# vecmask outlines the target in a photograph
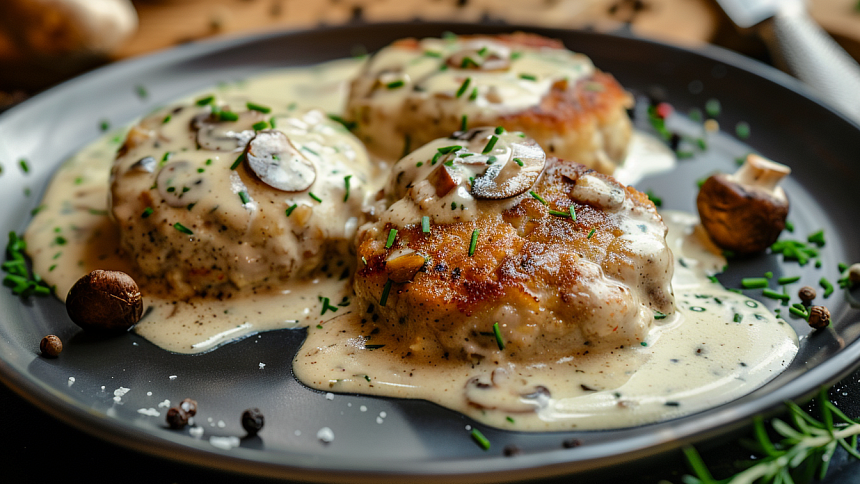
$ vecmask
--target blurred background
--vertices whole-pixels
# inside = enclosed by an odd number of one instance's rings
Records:
[[[0,111],[38,92],[81,73],[107,63],[211,37],[284,29],[307,29],[315,26],[424,19],[516,24],[609,31],[628,29],[637,35],[692,47],[707,43],[719,45],[767,62],[771,60],[758,28],[738,28],[714,0],[302,0],[3,0],[0,4]],[[856,59],[860,59],[860,0],[808,0],[810,16]]]

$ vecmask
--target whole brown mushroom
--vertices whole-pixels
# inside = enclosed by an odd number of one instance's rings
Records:
[[[784,228],[789,208],[789,202],[782,188],[778,186],[779,181],[791,172],[789,167],[750,153],[743,165],[733,174],[717,174],[708,178],[701,187],[697,199],[697,206],[702,224],[714,242],[722,248],[740,254],[747,254],[762,251],[775,242]]]
[[[74,323],[87,331],[106,333],[121,332],[127,330],[139,321],[142,315],[143,303],[141,293],[137,284],[132,277],[123,272],[113,271],[95,270],[79,279],[69,291],[66,301],[67,312]]]

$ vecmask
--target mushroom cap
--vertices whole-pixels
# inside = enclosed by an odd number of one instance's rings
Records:
[[[106,333],[117,333],[125,331],[138,322],[142,315],[143,303],[141,293],[137,284],[128,274],[118,271],[95,270],[79,279],[70,290],[66,300],[67,312],[74,323],[87,331]]]
[[[774,243],[784,228],[789,209],[789,203],[782,193],[776,196],[763,190],[745,186],[731,179],[731,175],[717,174],[708,178],[702,186],[697,197],[697,208],[703,225],[714,242],[720,247],[741,254],[747,254],[762,251]]]

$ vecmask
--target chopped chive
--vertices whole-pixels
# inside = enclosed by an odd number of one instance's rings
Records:
[[[517,165],[521,167],[524,166],[524,162],[519,158],[513,158],[513,160]]]
[[[511,53],[510,58],[511,60],[515,60],[521,57],[522,57],[523,53],[524,52],[516,51]]]
[[[742,322],[743,317],[742,314],[738,313],[734,313],[733,320],[733,322],[738,323]]]
[[[416,167],[419,168],[420,168],[424,163],[420,161],[416,163]]]
[[[512,417],[508,416],[506,416],[506,420],[514,425],[515,421]]]
[[[572,221],[576,221],[576,214],[574,205],[570,205],[569,207],[569,211]]]
[[[391,286],[392,282],[389,278],[385,284],[380,298],[379,304],[382,308],[386,305]]]
[[[237,121],[239,118],[238,114],[235,113],[230,111],[222,111],[224,110],[220,111],[219,112],[218,116],[220,120],[225,121]]]
[[[741,282],[741,286],[745,289],[751,289],[766,288],[768,285],[768,280],[763,277],[757,277],[753,278],[743,278]]]
[[[482,151],[482,154],[486,154],[492,151],[494,147],[498,140],[498,137],[492,134],[488,142]]]
[[[504,133],[505,131],[505,129],[501,126],[497,126],[494,131],[494,132],[496,135],[500,135]]]
[[[443,163],[445,166],[452,167],[454,162],[453,160],[449,160]]]
[[[491,445],[489,440],[477,429],[472,429],[471,434],[472,439],[476,442],[476,444],[484,450],[489,450]]]
[[[347,202],[348,199],[350,195],[350,179],[351,179],[353,175],[348,175],[344,177],[345,190],[345,194],[343,200],[343,202]]]
[[[265,121],[262,121],[255,123],[251,126],[254,131],[260,131],[265,129],[268,127],[268,123]]]
[[[209,104],[213,102],[215,98],[214,95],[209,95],[196,100],[195,103],[199,106],[204,106]]]
[[[781,277],[777,279],[777,283],[781,285],[791,284],[800,280],[800,276],[784,276],[786,277]]]
[[[398,230],[396,229],[390,229],[385,246],[386,250],[387,249],[391,248],[395,240]]]
[[[424,51],[424,53],[423,54],[428,57],[441,58],[442,56],[443,55],[439,52],[431,51]]]
[[[463,69],[467,68],[471,65],[475,67],[479,67],[479,64],[476,62],[471,58],[467,56],[468,57],[464,57],[461,63],[460,68]]]
[[[324,315],[328,311],[336,312],[339,308],[330,304],[330,300],[328,297],[324,297],[320,296],[318,298],[323,305],[321,311],[321,315]]]
[[[148,95],[148,93],[145,87],[141,85],[139,85],[135,87],[135,91],[138,97],[143,100],[147,99]]]
[[[698,148],[703,151],[707,150],[707,143],[704,138],[697,138],[696,141]]]
[[[648,346],[647,342],[642,341],[641,343],[640,341],[640,345],[643,346]]]
[[[499,350],[505,350],[505,344],[499,327],[499,323],[495,322],[493,326],[493,331]]]
[[[471,78],[467,77],[463,82],[460,87],[457,91],[456,93],[456,97],[459,98],[465,93],[469,86],[471,82]]]
[[[173,227],[180,232],[189,235],[193,235],[193,232],[189,229],[177,221],[176,223],[174,223]]]
[[[141,218],[148,218],[154,211],[152,207],[146,207],[143,211],[141,215]]]
[[[487,165],[491,165],[495,163],[497,161],[497,157],[495,156],[489,156],[486,162]]]
[[[475,87],[470,94],[468,99],[471,101],[474,101],[478,96],[478,91],[477,87]]]
[[[809,314],[808,313],[808,312],[795,306],[791,306],[790,308],[789,306],[789,312],[804,319],[808,319]]]
[[[285,211],[286,216],[289,217],[294,210],[299,206],[297,205],[299,204],[295,203],[294,204],[287,208]]]
[[[735,130],[738,137],[742,139],[747,139],[750,135],[750,125],[746,122],[742,121],[737,123]]]
[[[787,220],[786,219],[785,225],[785,229],[789,231],[790,232],[794,232],[794,227],[793,223]]]
[[[773,277],[773,272],[771,271],[767,271],[766,273],[765,271],[764,277],[768,279],[772,279]]]
[[[320,198],[316,195],[311,192],[308,192],[308,195],[314,200],[319,203],[322,203],[322,199]]]
[[[480,56],[485,56],[488,51],[488,48],[485,46],[483,47],[477,51]]]
[[[466,131],[467,129],[467,125],[468,119],[467,115],[463,114],[461,118],[460,130],[462,131]]]
[[[649,190],[645,192],[645,193],[649,200],[657,207],[661,207],[662,205],[662,198],[661,198],[657,196],[650,190]]]
[[[475,229],[472,233],[471,238],[468,255],[470,256],[470,257],[474,255],[477,244],[478,234],[479,236],[479,229]]]
[[[264,114],[268,114],[271,112],[271,108],[258,104],[250,102],[247,102],[246,105],[247,109],[260,112]]]
[[[425,233],[430,233],[430,223],[429,216],[423,216],[422,219],[421,223],[422,227],[422,232]]]
[[[537,79],[538,78],[534,75],[524,73],[519,75],[519,78],[526,80],[532,81],[536,81]]]
[[[667,316],[666,314],[662,312],[657,310],[653,310],[653,318],[656,320],[661,320],[666,318]]]
[[[173,117],[169,114],[162,119],[162,124],[166,124],[170,122],[172,118]]]
[[[300,149],[308,152],[314,155],[319,157],[320,156],[319,153],[312,149],[306,146],[302,146]]]
[[[205,165],[207,165],[207,166],[212,164],[212,159],[210,158],[205,161]]]
[[[821,247],[825,245],[824,234],[824,230],[820,230],[810,235],[806,238],[808,242],[813,243]]]
[[[533,191],[529,191],[530,195],[534,198],[541,202],[541,203],[547,207],[548,203],[542,196],[537,193]]]
[[[402,80],[397,80],[386,84],[386,88],[391,90],[399,88],[404,86],[405,82]]]
[[[275,116],[272,116],[269,120],[269,124],[273,130],[274,129],[276,128],[276,120]]]
[[[19,161],[20,166],[22,170],[25,174],[29,173],[30,170],[29,165],[27,160],[22,158]]]
[[[764,288],[762,292],[762,296],[770,298],[780,300],[784,300],[786,301],[790,299],[789,295],[777,292],[768,288]]]
[[[463,153],[458,154],[458,157],[463,158],[474,156],[474,153],[463,152]],[[490,158],[494,158],[496,157],[492,157]]]
[[[587,239],[590,239],[594,234],[596,230],[597,229],[592,228],[587,237]]]
[[[241,191],[237,194],[242,202],[243,205],[249,203],[250,199],[246,191]]]
[[[823,277],[819,280],[819,285],[823,288],[825,289],[824,294],[823,293],[824,298],[828,298],[833,292],[834,290],[834,286],[830,283],[828,279],[827,279]]]
[[[105,120],[101,120],[99,125],[100,129],[100,131],[105,132],[109,130],[110,129],[110,125],[109,121]]]
[[[431,161],[431,165],[435,165],[438,161],[438,160],[443,154],[439,152],[438,152],[436,153],[435,153]]]
[[[462,149],[462,146],[458,145],[451,145],[453,146],[449,146],[437,148],[437,152],[441,154],[448,154],[454,151],[456,151]]]
[[[567,212],[554,210],[549,208],[548,213],[555,216],[564,217],[570,217],[570,214]]]
[[[230,167],[231,170],[236,170],[240,164],[241,164],[244,159],[245,155],[243,151],[236,159]]]

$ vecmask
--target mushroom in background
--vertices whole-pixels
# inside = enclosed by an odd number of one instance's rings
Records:
[[[697,198],[697,206],[702,224],[714,242],[722,248],[741,254],[747,254],[762,251],[774,243],[784,228],[789,208],[789,202],[783,189],[777,185],[789,173],[791,168],[751,153],[743,165],[733,174],[717,174],[708,178],[702,186]]]
[[[65,62],[76,62],[80,59],[105,55],[115,50],[136,31],[138,24],[136,11],[129,0],[3,0],[0,4],[0,23],[6,35],[26,54],[45,59],[57,58]]]

